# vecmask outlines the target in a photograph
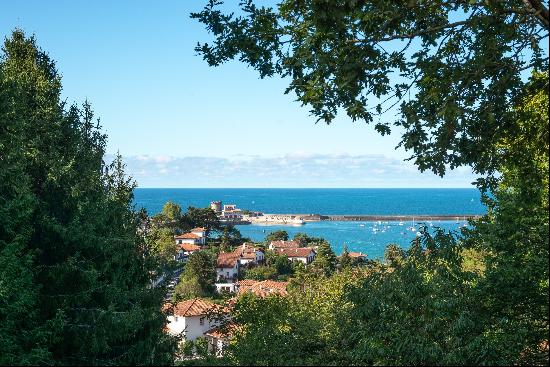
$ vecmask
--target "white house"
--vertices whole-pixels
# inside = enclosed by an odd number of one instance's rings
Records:
[[[216,281],[225,280],[233,281],[238,277],[239,271],[240,261],[239,263],[240,254],[233,252],[228,253],[220,253],[217,258],[216,271],[217,274]]]
[[[193,229],[189,232],[179,235],[173,236],[177,244],[185,244],[202,245],[206,245],[206,229],[198,227]]]
[[[193,244],[185,243],[181,243],[183,244],[178,245],[179,247],[178,251],[180,255],[188,256],[197,251],[201,250],[201,247],[197,245]]]
[[[234,251],[234,253],[239,255],[239,261],[240,265],[255,264],[263,264],[265,257],[264,251],[259,248],[255,247],[250,244],[245,243],[242,245],[237,247]]]
[[[275,250],[279,254],[284,255],[291,261],[300,261],[307,265],[311,263],[315,259],[316,253],[314,249],[309,247],[304,247],[300,248],[279,248]]]
[[[168,313],[168,323],[167,327],[169,332],[174,335],[182,334],[185,340],[194,340],[199,337],[204,336],[207,331],[217,326],[217,321],[208,319],[207,315],[216,310],[218,306],[213,303],[197,298],[181,302],[174,306],[168,305],[164,308]]]

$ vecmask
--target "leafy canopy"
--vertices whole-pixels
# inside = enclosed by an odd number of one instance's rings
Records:
[[[198,43],[195,49],[210,66],[217,66],[232,59],[237,59],[257,70],[262,78],[277,75],[288,78],[289,84],[286,93],[295,92],[298,101],[307,106],[318,121],[332,122],[337,114],[344,111],[351,119],[373,123],[381,134],[389,133],[393,124],[403,135],[399,145],[412,152],[411,158],[419,168],[443,175],[447,169],[470,164],[477,173],[490,175],[499,167],[501,156],[496,144],[515,126],[516,116],[510,109],[528,82],[522,77],[525,70],[547,71],[549,58],[544,48],[549,28],[548,8],[539,0],[469,1],[431,1],[283,0],[273,7],[256,5],[253,0],[241,1],[239,13],[224,13],[221,9],[222,1],[210,0],[201,12],[191,14],[215,37],[212,43]],[[393,121],[385,119],[388,111],[395,114]],[[483,183],[494,185],[493,179]]]

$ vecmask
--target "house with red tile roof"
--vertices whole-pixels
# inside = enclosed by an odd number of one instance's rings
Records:
[[[218,255],[216,267],[216,281],[225,280],[230,280],[232,281],[236,279],[239,273],[239,268],[240,264],[239,260],[240,258],[240,254],[235,252],[231,252],[227,253],[221,253]]]
[[[297,261],[301,261],[306,265],[311,263],[315,259],[316,253],[314,249],[310,247],[302,247],[298,248],[276,248],[275,251],[278,254],[286,256],[291,262]]]
[[[174,236],[177,245],[188,243],[186,244],[201,245],[206,245],[206,229],[201,227],[193,229],[189,232]]]
[[[178,245],[179,247],[179,251],[181,251],[183,255],[188,256],[192,254],[192,253],[201,249],[201,247],[194,244],[185,243]]]
[[[265,256],[264,252],[261,248],[257,247],[252,244],[248,243],[244,243],[243,245],[237,247],[233,252],[240,255],[239,261],[240,265],[257,264],[261,264],[264,262]]]
[[[217,326],[218,322],[208,317],[210,314],[219,310],[220,306],[208,301],[197,298],[180,302],[175,305],[167,304],[163,307],[163,311],[167,313],[168,325],[167,323],[168,332],[174,335],[183,335],[184,340],[194,340],[199,337],[204,336],[205,332]]]
[[[300,246],[298,242],[296,241],[285,241],[281,240],[279,241],[271,241],[268,247],[268,249],[273,250],[281,248],[299,248]]]

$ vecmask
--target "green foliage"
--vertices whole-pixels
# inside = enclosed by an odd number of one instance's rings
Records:
[[[277,274],[281,276],[290,275],[293,273],[292,263],[286,256],[276,253],[272,251],[267,251],[265,254],[265,266],[275,267]]]
[[[255,266],[257,267],[250,268],[243,270],[243,279],[251,279],[260,281],[272,279],[272,280],[276,279],[279,274],[276,267],[272,266]]]
[[[176,286],[174,290],[173,297],[173,302],[176,303],[187,300],[195,298],[200,298],[205,297],[209,295],[202,285],[198,278],[199,277],[186,275],[186,276],[181,278],[179,282]]]
[[[271,232],[267,235],[264,242],[268,244],[273,241],[287,241],[289,237],[287,232],[283,230],[276,230],[278,231]]]
[[[206,358],[208,355],[208,343],[207,339],[203,337],[200,337],[196,339],[194,343],[196,354],[200,357]]]
[[[384,258],[387,264],[391,266],[393,265],[397,265],[398,263],[402,261],[405,256],[405,251],[402,249],[396,244],[389,244],[386,248],[384,252]]]
[[[300,247],[304,247],[317,246],[321,244],[321,243],[325,243],[328,244],[328,243],[325,239],[318,237],[313,237],[301,232],[299,233],[298,233],[294,236],[293,240],[299,243]]]
[[[196,208],[190,206],[186,212],[183,217],[183,221],[191,228],[202,227],[206,229],[208,234],[213,231],[218,231],[222,230],[222,227],[215,211],[208,207],[206,208]]]
[[[215,262],[216,257],[213,254],[206,251],[196,251],[191,254],[183,272],[181,276],[182,287],[186,287],[188,289],[194,289],[195,280],[200,287],[200,294],[205,295],[212,294],[214,288],[213,286],[216,277]],[[186,288],[182,288],[182,290]]]
[[[351,267],[356,264],[355,263],[354,259],[349,255],[349,252],[346,245],[344,244],[341,256],[338,259],[338,265],[340,269],[352,268]]]
[[[242,243],[247,241],[248,239],[243,238],[239,230],[232,225],[227,224],[223,226],[222,232],[220,238],[220,252],[229,252],[235,247],[242,244]]]
[[[375,129],[383,135],[390,132],[390,122],[380,122],[379,115],[399,108],[395,125],[404,132],[399,145],[412,152],[411,158],[419,168],[443,175],[447,169],[463,165],[472,165],[476,173],[490,174],[499,168],[501,158],[495,144],[514,127],[516,119],[510,108],[527,84],[521,76],[525,69],[547,72],[548,68],[548,52],[544,45],[548,36],[548,11],[534,11],[528,3],[537,3],[544,8],[538,1],[452,1],[425,3],[417,1],[302,1],[284,0],[273,6],[258,6],[252,1],[242,1],[240,12],[224,14],[218,1],[209,1],[204,10],[190,15],[201,22],[215,38],[213,43],[198,44],[195,49],[210,66],[217,66],[231,59],[237,59],[257,70],[261,77],[280,75],[291,80],[285,93],[294,92],[302,105],[307,105],[318,120],[332,122],[338,112],[343,111],[353,120],[376,121]]]
[[[322,274],[326,276],[330,275],[335,271],[337,264],[337,258],[329,243],[326,241],[321,242],[316,251],[316,255],[315,259],[312,264],[312,267],[317,270]]]
[[[160,310],[163,300],[162,290],[150,288],[155,262],[148,254],[138,230],[139,217],[133,210],[133,182],[125,176],[123,163],[119,155],[111,164],[104,164],[106,136],[102,134],[89,104],[67,106],[60,98],[61,82],[55,66],[46,53],[37,48],[34,38],[26,38],[22,31],[17,30],[5,41],[0,66],[0,292],[0,364],[171,364],[175,341],[163,332],[165,317]]]

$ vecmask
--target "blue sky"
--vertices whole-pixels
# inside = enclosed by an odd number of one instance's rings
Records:
[[[470,187],[475,178],[468,168],[457,170],[442,179],[430,173],[420,173],[409,163],[402,160],[409,155],[404,151],[395,149],[400,135],[397,129],[391,136],[381,137],[370,126],[360,122],[353,122],[344,115],[329,126],[319,123],[289,95],[282,94],[288,82],[278,78],[260,80],[254,71],[237,62],[230,62],[217,68],[211,68],[196,55],[193,48],[198,41],[211,39],[199,23],[189,18],[189,12],[201,10],[205,1],[26,1],[0,1],[0,35],[7,36],[16,26],[36,36],[38,43],[56,61],[63,78],[63,96],[70,102],[90,101],[109,138],[108,153],[120,151],[128,164],[129,171],[142,187]]]

